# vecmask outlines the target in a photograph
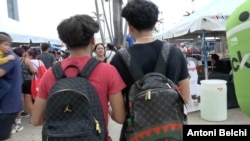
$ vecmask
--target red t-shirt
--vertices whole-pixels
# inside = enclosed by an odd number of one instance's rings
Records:
[[[120,92],[126,86],[122,79],[117,71],[112,65],[104,63],[100,63],[93,71],[90,76],[89,79],[92,85],[95,87],[102,104],[104,114],[106,122],[106,128],[108,125],[108,95],[110,94],[114,94]],[[40,84],[39,91],[37,96],[44,99],[47,99],[50,90],[54,84],[55,82],[55,78],[52,72],[52,71],[51,67],[45,74],[42,79]],[[63,69],[67,66],[73,64],[71,65],[76,65],[81,71],[82,69],[90,58],[90,56],[85,56],[83,57],[74,57],[66,59],[61,63]],[[66,76],[70,77],[72,76],[76,76],[77,70],[73,68],[70,68],[66,70]]]

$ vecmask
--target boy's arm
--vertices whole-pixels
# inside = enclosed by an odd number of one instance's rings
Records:
[[[2,57],[4,58],[0,58],[0,65],[7,63],[9,61],[7,57]]]
[[[0,65],[4,64],[11,60],[14,60],[16,58],[12,55],[8,55],[8,56],[0,58]]]

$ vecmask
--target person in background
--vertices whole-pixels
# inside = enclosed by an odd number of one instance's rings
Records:
[[[137,1],[128,2],[122,10],[122,17],[124,17],[128,23],[128,29],[130,34],[135,41],[133,46],[129,47],[128,50],[137,64],[142,70],[144,74],[151,72],[153,72],[159,55],[161,51],[163,45],[162,41],[156,39],[153,34],[153,30],[158,19],[159,12],[158,8],[154,3],[150,1],[140,0],[135,0]],[[165,76],[171,80],[180,87],[180,92],[183,100],[186,104],[188,102],[190,97],[189,82],[189,76],[186,59],[182,53],[179,49],[175,47],[171,47],[169,51],[168,61],[167,64],[167,68]],[[122,59],[118,52],[111,61],[111,64],[115,66],[123,79],[127,86],[123,91],[124,97],[128,98],[128,91],[133,83],[135,82],[128,69]],[[127,126],[127,122],[124,122],[121,133],[120,141],[126,141],[125,132]],[[126,107],[128,110],[129,106],[127,101],[125,101]]]
[[[110,60],[112,60],[113,56],[115,55],[117,50],[116,51],[115,46],[109,43],[108,42],[107,47],[105,55],[107,59],[108,58]]]
[[[62,56],[62,60],[67,59],[70,55],[70,54],[69,50],[65,50],[65,51]]]
[[[181,43],[179,48],[185,57],[186,57],[187,52],[187,48],[185,44],[186,43]]]
[[[105,63],[110,63],[110,59],[108,59],[105,55],[106,53],[104,44],[101,43],[97,43],[94,48],[94,51],[96,55],[95,57],[96,59],[101,61]]]
[[[129,47],[133,46],[134,42],[134,41],[130,34],[126,35],[126,41],[128,45],[128,47]]]
[[[43,62],[40,60],[36,59],[36,55],[34,51],[33,50],[30,50],[26,51],[26,58],[29,58],[33,65],[37,73],[38,69],[39,63],[44,66]]]
[[[26,57],[26,53],[24,49],[19,47],[20,48],[16,48],[13,50],[16,55],[18,56],[21,63],[22,80],[22,91],[24,100],[24,104],[25,108],[30,115],[32,116],[32,112],[31,112],[33,108],[33,101],[31,93],[31,83],[32,75],[37,72],[36,68],[33,65],[29,57]],[[20,132],[19,131],[19,130],[13,130],[12,133]],[[19,119],[18,117],[17,120]]]
[[[63,59],[62,55],[65,54],[61,51],[57,51],[57,59],[55,60],[60,61],[64,60]]]
[[[6,53],[1,49],[4,48],[6,45],[7,44],[11,43],[11,41],[9,37],[5,35],[1,34],[0,35],[0,47],[1,45],[0,50],[0,65],[2,65],[9,62],[10,61],[15,59],[14,55],[11,55],[5,56]],[[9,90],[11,87],[9,86],[11,85],[6,82],[8,81],[6,81],[2,78],[0,78],[0,102],[1,100]]]
[[[39,78],[37,77],[39,73],[39,68],[40,66],[44,66],[45,68],[45,66],[42,61],[35,58],[35,52],[33,50],[29,50],[27,51],[26,52],[26,58],[30,59],[30,60],[32,64],[35,69],[35,72],[37,73],[33,73],[31,76],[31,82],[32,80],[36,80]],[[31,102],[29,98],[28,102],[28,106],[27,106],[29,110],[28,109],[29,113],[31,112],[30,109],[32,109],[33,108],[35,99],[32,95],[32,90],[31,92],[31,96],[32,100]]]
[[[19,59],[16,55],[11,49],[11,38],[8,34],[4,32],[0,32],[0,35],[4,35],[7,36],[9,41],[5,42],[4,45],[0,46],[1,50],[8,56],[9,55],[13,55],[15,59],[14,60],[9,62],[2,65],[0,65],[0,75],[1,79],[3,79],[8,82],[7,83],[11,85],[11,89],[9,89],[4,97],[0,102],[0,140],[3,141],[12,141],[11,137],[11,133],[13,125],[18,114],[19,113],[23,110],[22,96],[22,92],[21,83],[22,85],[21,65]],[[18,126],[14,126],[15,128]]]
[[[38,59],[42,61],[43,62],[47,69],[56,63],[56,60],[55,55],[54,55],[51,53],[49,53],[50,48],[50,44],[48,43],[43,43],[41,44],[42,52],[38,57]]]
[[[61,64],[62,70],[73,63],[75,65],[81,70],[91,58],[91,53],[92,49],[95,44],[94,34],[99,31],[99,27],[98,23],[93,20],[89,15],[76,15],[62,21],[57,28],[59,37],[67,46],[70,52],[70,56],[62,61]],[[115,68],[111,65],[106,63],[99,63],[99,65],[94,69],[89,78],[90,83],[94,86],[100,99],[106,123],[106,129],[108,126],[108,114],[110,114],[111,118],[118,123],[123,123],[125,119],[125,111],[123,101],[123,97],[121,93],[121,90],[126,87],[119,74]],[[49,93],[49,92],[56,81],[51,68],[49,68],[43,77],[41,81],[37,97],[33,108],[32,125],[37,126],[42,125],[44,121],[44,114]],[[65,71],[66,77],[72,77],[77,75],[77,71],[73,68],[69,68]],[[107,141],[111,141],[112,140],[109,136],[107,131]],[[109,105],[107,104],[110,102],[111,109],[108,109]]]
[[[226,73],[226,69],[224,64],[220,61],[220,56],[217,54],[211,54],[211,58],[212,72],[215,72]]]

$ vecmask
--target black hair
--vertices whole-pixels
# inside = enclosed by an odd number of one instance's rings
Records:
[[[34,51],[32,50],[27,50],[27,52],[29,55],[30,56],[34,59],[36,58],[36,55]]]
[[[42,43],[41,46],[41,48],[43,52],[46,51],[50,48],[50,44],[48,43]]]
[[[220,57],[218,56],[220,55],[215,54],[211,54],[211,58],[215,60],[216,61],[218,61]]]
[[[114,51],[116,51],[113,44],[108,43],[107,46],[108,49]]]
[[[85,15],[76,15],[74,16],[64,20],[58,25],[57,29],[59,37],[66,45],[69,49],[82,47],[86,47],[90,42],[94,35],[95,32],[96,34],[99,30],[99,24],[90,17],[91,16]]]
[[[122,17],[124,17],[128,23],[132,25],[135,28],[140,31],[143,30],[152,30],[158,20],[159,11],[158,8],[153,2],[144,0],[133,0],[135,1],[128,2],[126,6],[122,9]]]
[[[30,45],[22,45],[21,47],[26,51],[30,49]]]
[[[23,57],[24,52],[25,52],[24,48],[20,47],[18,47],[14,49],[13,52],[19,57]]]
[[[98,43],[96,44],[95,45],[93,51],[96,51],[96,49],[98,45],[102,45],[104,48],[104,55],[105,57],[106,53],[105,47],[103,43]]]
[[[102,45],[104,48],[105,50],[105,47],[103,43],[97,43],[96,45],[95,43],[94,50],[95,52],[96,50],[96,49],[98,45]]]
[[[69,57],[70,53],[71,52],[66,51],[62,56],[63,59],[65,59]]]

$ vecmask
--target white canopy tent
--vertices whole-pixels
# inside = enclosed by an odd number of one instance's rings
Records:
[[[247,0],[214,0],[213,2],[202,9],[196,12],[185,18],[181,21],[168,30],[158,34],[155,37],[159,39],[168,39],[183,38],[181,39],[190,38],[197,38],[198,36],[202,37],[203,41],[204,64],[205,74],[205,79],[208,79],[207,52],[205,45],[206,41],[206,37],[210,36],[214,37],[219,36],[225,36],[226,32],[226,25],[228,17],[229,17],[234,10],[244,2]]]
[[[32,29],[31,28],[26,26],[20,22],[14,20],[9,18],[1,17],[0,18],[0,32],[4,32],[9,33],[12,38],[13,42],[18,43],[29,43],[30,41],[30,40],[34,43],[51,42],[49,43],[54,44],[61,45],[62,43],[59,39],[48,37],[39,34],[39,31]]]
[[[200,10],[196,12],[185,18],[168,30],[162,32],[156,35],[155,36],[159,39],[183,38],[197,38],[198,36],[202,37],[202,33],[204,30],[207,36],[212,36],[225,35],[226,25],[227,20],[231,13],[241,4],[247,0],[214,0],[212,3],[206,6]]]

